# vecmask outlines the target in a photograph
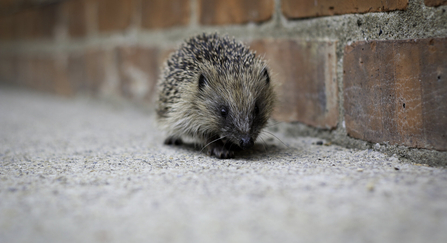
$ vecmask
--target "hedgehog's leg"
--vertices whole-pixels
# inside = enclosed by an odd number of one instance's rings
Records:
[[[172,136],[169,136],[169,137],[165,139],[164,144],[169,145],[181,145],[183,142],[181,138]]]
[[[224,143],[221,140],[215,141],[217,139],[208,139],[207,145],[209,142],[209,144],[207,147],[208,151],[208,155],[218,157],[216,158],[223,159],[234,158],[234,151],[233,151],[226,147]]]

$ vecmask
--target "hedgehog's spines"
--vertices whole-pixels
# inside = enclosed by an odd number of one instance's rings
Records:
[[[274,94],[270,82],[270,77],[264,59],[249,50],[247,46],[227,36],[220,37],[217,33],[211,34],[204,33],[186,40],[169,58],[166,63],[159,82],[159,93],[157,112],[159,124],[169,132],[170,137],[179,138],[183,136],[188,136],[198,139],[204,143],[212,139],[225,137],[225,140],[243,147],[252,144],[267,121],[273,108]],[[228,155],[222,147],[211,153],[219,157],[216,153],[222,153],[226,156]],[[228,107],[228,115],[223,119],[221,107]],[[221,138],[216,144],[223,143]],[[212,144],[211,150],[218,145]]]

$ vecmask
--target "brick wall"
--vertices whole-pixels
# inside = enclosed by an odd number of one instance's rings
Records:
[[[394,1],[332,0],[175,0],[54,0],[50,1],[30,0],[0,0],[0,83],[7,83],[68,96],[83,93],[99,96],[123,97],[152,104],[155,96],[155,84],[163,61],[172,49],[187,37],[204,31],[226,33],[244,41],[269,59],[274,79],[278,84],[279,101],[273,117],[280,121],[305,124],[311,128],[332,131],[333,139],[346,139],[447,152],[447,0],[398,0]]]

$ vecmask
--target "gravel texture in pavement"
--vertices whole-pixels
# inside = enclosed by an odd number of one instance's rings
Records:
[[[398,157],[390,157],[373,150],[354,150],[328,144],[320,139],[307,137],[289,137],[285,135],[264,133],[252,150],[238,152],[235,159],[221,160],[209,157],[195,145],[167,146],[162,144],[165,135],[155,127],[154,114],[128,105],[113,105],[95,100],[78,98],[69,99],[0,87],[0,242],[418,242],[447,242],[447,170],[399,161]]]

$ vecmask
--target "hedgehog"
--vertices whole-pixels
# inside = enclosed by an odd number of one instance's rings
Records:
[[[218,158],[225,159],[234,157],[234,151],[247,149],[253,146],[255,141],[269,120],[274,105],[275,95],[266,62],[263,58],[258,56],[243,43],[227,36],[221,36],[217,33],[211,34],[204,33],[188,39],[175,51],[168,58],[158,82],[157,121],[161,129],[165,130],[169,134],[164,143],[170,145],[178,145],[183,143],[182,138],[191,138],[198,142],[202,147],[207,149],[207,153]]]

